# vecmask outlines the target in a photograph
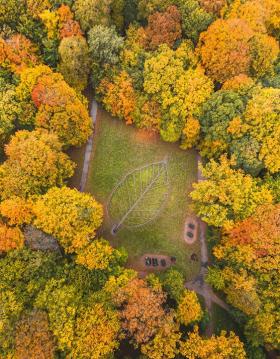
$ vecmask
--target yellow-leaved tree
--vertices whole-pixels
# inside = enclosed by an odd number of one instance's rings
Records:
[[[21,110],[19,116],[19,121],[21,125],[28,125],[46,129],[57,134],[58,137],[64,147],[75,146],[79,146],[86,142],[92,131],[92,122],[87,109],[87,100],[81,95],[76,93],[75,90],[68,85],[61,74],[52,72],[50,68],[44,65],[41,65],[36,67],[23,71],[20,78],[20,82],[16,90],[18,99],[20,102]]]
[[[79,192],[78,190],[65,187],[59,188],[53,187],[46,194],[42,196],[34,203],[33,210],[36,217],[34,221],[34,225],[47,233],[52,235],[57,238],[59,242],[66,252],[71,253],[75,252],[88,245],[95,235],[96,231],[102,222],[103,214],[102,206],[89,194]]]
[[[166,45],[161,45],[156,53],[145,61],[144,70],[144,90],[156,101],[161,105],[162,115],[160,126],[160,132],[161,136],[165,141],[174,142],[180,138],[185,125],[189,118],[199,115],[201,106],[210,96],[213,91],[213,82],[206,76],[202,67],[196,65],[196,60],[189,42],[183,42],[178,49],[174,51]]]
[[[246,354],[243,343],[240,340],[232,331],[227,337],[226,332],[221,332],[220,336],[212,336],[208,339],[204,339],[199,335],[197,326],[195,327],[194,332],[188,333],[189,335],[186,341],[182,342],[180,351],[184,358],[188,359],[192,358],[203,359],[246,359]]]
[[[177,312],[177,316],[179,321],[186,326],[190,324],[198,321],[202,318],[203,314],[203,312],[197,297],[196,293],[187,289],[186,288],[184,292],[182,295],[178,304]]]
[[[263,161],[265,166],[271,173],[277,173],[280,169],[280,89],[272,88],[264,88],[257,91],[248,103],[244,116],[244,123],[247,127],[249,132],[260,144],[259,159]]]
[[[179,353],[178,348],[179,341],[181,336],[179,329],[179,324],[174,320],[174,316],[172,312],[166,315],[165,320],[162,326],[158,331],[156,335],[148,343],[141,345],[141,352],[146,355],[150,359],[173,359]]]
[[[112,248],[109,242],[101,238],[95,240],[87,246],[81,249],[77,254],[76,263],[80,264],[91,270],[109,270],[109,271],[113,270],[114,266],[120,262],[124,262],[126,258],[126,253],[120,249],[121,250]]]
[[[2,199],[6,199],[16,195],[24,198],[34,194],[42,194],[48,189],[54,186],[62,186],[65,180],[73,175],[74,171],[74,163],[70,160],[68,156],[61,151],[62,146],[56,135],[45,130],[38,129],[31,132],[26,130],[18,131],[12,138],[10,142],[5,148],[5,152],[7,156],[7,160],[0,166],[0,181],[1,195]]]
[[[97,359],[108,356],[110,354],[117,348],[119,344],[117,338],[120,329],[120,325],[118,313],[111,308],[106,307],[100,303],[95,303],[87,307],[83,308],[80,312],[76,320],[75,335],[73,349],[73,358]]]
[[[212,160],[203,168],[201,165],[202,175],[207,179],[193,185],[194,189],[190,195],[194,203],[194,207],[197,214],[208,224],[220,227],[225,226],[231,226],[234,222],[245,218],[249,216],[254,212],[258,205],[266,203],[272,203],[273,199],[272,193],[266,186],[258,184],[258,181],[251,176],[245,174],[243,170],[234,169],[235,161],[226,159],[226,156],[222,156],[219,162]]]

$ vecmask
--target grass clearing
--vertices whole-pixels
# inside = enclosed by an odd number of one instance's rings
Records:
[[[105,213],[104,223],[99,233],[111,242],[113,246],[124,246],[129,254],[129,266],[133,267],[135,260],[145,253],[151,253],[175,256],[177,268],[183,272],[188,280],[198,273],[200,263],[191,261],[190,255],[195,252],[200,258],[200,247],[198,242],[188,246],[184,241],[184,225],[186,217],[190,212],[188,196],[192,184],[196,179],[196,163],[195,152],[180,150],[177,144],[170,144],[162,142],[157,135],[150,135],[131,126],[127,126],[121,121],[113,118],[100,108],[97,117],[97,125],[95,137],[95,146],[87,183],[86,191],[92,193],[106,208],[112,192],[127,174],[151,164],[167,160],[168,186],[168,196],[165,204],[155,219],[147,224],[137,228],[123,225],[115,235],[111,235],[112,221]],[[126,187],[115,199],[115,211],[124,212],[133,199],[129,202],[127,198],[131,189],[131,194],[141,181],[147,184],[152,175],[147,171],[143,171],[141,180],[129,179]],[[158,186],[142,203],[140,208],[146,216],[154,212],[158,206],[159,198],[165,190]],[[131,219],[139,221],[139,210]]]

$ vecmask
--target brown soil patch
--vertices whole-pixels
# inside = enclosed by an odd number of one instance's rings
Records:
[[[198,237],[198,227],[199,229],[197,217],[193,215],[191,215],[187,217],[185,222],[184,229],[183,238],[186,243],[191,245],[192,244],[197,241]],[[188,234],[188,233],[193,235],[192,236],[191,238]]]
[[[158,133],[157,133],[154,131],[150,131],[142,129],[138,130],[137,129],[135,136],[136,141],[148,143],[156,142],[158,139]]]
[[[138,272],[141,277],[142,277],[149,273],[161,271],[168,269],[169,267],[173,265],[170,256],[164,255],[155,254],[147,253],[137,259],[133,260],[134,261],[130,263],[128,262],[127,264],[129,268],[132,268]],[[151,265],[146,265],[146,259],[147,257],[155,259],[157,259],[158,265],[159,266],[154,266],[151,262]],[[166,265],[164,267],[161,263],[161,260],[165,260]]]

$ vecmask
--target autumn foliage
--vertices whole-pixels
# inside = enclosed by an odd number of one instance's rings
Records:
[[[280,287],[280,57],[280,0],[0,0],[0,359],[99,359],[136,357],[150,359],[261,359],[271,350],[279,351]],[[67,181],[74,173],[75,165],[69,156],[77,157],[70,147],[93,143],[99,147],[98,132],[94,134],[88,106],[94,97],[110,113],[140,130],[141,146],[149,147],[150,139],[158,137],[175,145],[166,145],[168,178],[172,175],[171,166],[192,182],[196,176],[198,152],[202,157],[197,183],[192,183],[181,200],[172,189],[174,178],[170,178],[169,204],[191,203],[190,209],[208,226],[206,236],[212,250],[211,263],[200,262],[201,294],[206,294],[210,285],[221,300],[225,301],[231,321],[218,322],[214,305],[204,314],[196,292],[186,289],[186,280],[192,280],[190,271],[183,269],[181,261],[195,259],[173,246],[158,247],[160,237],[146,228],[141,243],[127,243],[135,240],[133,233],[119,231],[112,244],[99,235],[108,233],[107,225],[102,227],[103,207],[91,194],[67,187]],[[145,276],[129,267],[148,244],[157,254],[177,255],[176,265],[165,270],[152,264],[147,271],[154,271]],[[113,171],[109,182],[96,166],[93,170],[109,195],[110,185],[119,180]],[[185,154],[174,146],[189,150],[190,166],[179,166],[179,157]],[[235,320],[244,345],[231,330]],[[173,216],[177,224],[183,223],[186,213],[181,218]],[[159,154],[153,141],[152,151],[156,158]],[[128,255],[125,248],[117,246],[122,243],[128,246]],[[163,221],[165,226],[170,226],[170,221]]]
[[[28,39],[24,35],[16,34],[7,39],[6,41],[0,38],[0,65],[5,68],[7,68],[14,72],[18,74],[22,72],[25,68],[36,66],[39,62],[37,51],[37,47]]]
[[[197,297],[196,293],[192,291],[190,291],[186,289],[183,294],[179,302],[177,313],[178,318],[180,322],[186,326],[187,326],[191,323],[198,321],[202,318],[203,313]]]
[[[108,241],[102,239],[96,239],[88,245],[80,250],[77,255],[76,259],[76,263],[80,264],[91,270],[106,270],[111,271],[115,264],[117,265],[123,263],[126,258],[126,254],[122,251],[112,248]]]
[[[12,250],[23,247],[24,242],[24,238],[22,233],[20,229],[16,227],[10,227],[0,222],[0,253],[2,252],[6,252]]]
[[[38,199],[34,205],[33,210],[36,217],[34,221],[34,225],[57,238],[66,252],[72,253],[88,245],[95,235],[97,228],[101,225],[103,213],[102,207],[91,195],[87,194],[81,193],[75,189],[71,189],[66,187],[58,188],[53,187],[44,195]]]
[[[18,322],[16,330],[16,357],[20,359],[30,358],[31,359],[39,359],[37,358],[52,359],[54,356],[55,346],[55,342],[53,337],[49,329],[48,320],[47,314],[43,312],[39,311],[35,311],[30,314],[25,316]]]
[[[224,6],[226,5],[226,0],[199,0],[199,2],[202,8],[204,8],[207,12],[211,12],[219,15],[219,14]]]
[[[277,319],[279,316],[279,294],[277,289],[279,286],[279,255],[280,245],[279,240],[280,236],[279,227],[280,209],[279,204],[275,205],[271,204],[258,207],[251,217],[239,222],[230,230],[223,233],[223,237],[221,243],[214,248],[214,254],[218,260],[219,267],[211,269],[209,273],[209,281],[214,287],[223,291],[227,297],[227,301],[241,312],[246,315],[246,319],[245,332],[250,341],[256,345],[266,343],[267,347],[278,348],[279,335]]]
[[[203,168],[201,165],[202,174],[206,179],[201,182],[193,184],[194,189],[190,194],[193,201],[195,209],[198,215],[209,224],[220,227],[227,226],[231,226],[235,222],[243,219],[253,214],[257,207],[262,204],[273,202],[273,197],[271,192],[265,185],[259,186],[258,181],[249,175],[246,175],[243,170],[234,169],[234,160],[229,161],[225,156],[220,158],[220,163],[212,160]]]
[[[67,155],[61,152],[61,144],[58,140],[57,136],[53,133],[49,133],[44,130],[39,129],[32,132],[24,130],[16,133],[12,138],[10,142],[5,148],[5,152],[7,156],[7,160],[0,167],[0,187],[2,188],[1,197],[4,199],[14,196],[27,197],[33,194],[39,194],[54,186],[63,186],[65,179],[73,176],[74,165]]]
[[[174,358],[179,351],[178,348],[181,336],[178,323],[175,322],[173,314],[169,312],[166,316],[163,324],[154,337],[148,343],[141,345],[141,352],[146,355],[150,359],[170,359]]]
[[[38,127],[44,128],[57,134],[58,137],[64,146],[78,146],[85,142],[91,133],[91,120],[84,104],[73,89],[65,82],[60,74],[52,73],[47,73],[49,74],[40,76],[31,88],[31,97],[38,110],[35,120],[35,125]]]
[[[9,225],[20,225],[27,224],[31,223],[33,217],[32,206],[32,201],[28,201],[20,197],[12,197],[1,202],[0,205],[0,213],[7,221]]]
[[[272,71],[273,64],[279,53],[279,45],[275,39],[265,34],[254,33],[254,29],[251,28],[247,21],[241,18],[234,17],[226,20],[220,19],[216,21],[208,28],[206,32],[202,33],[200,39],[200,45],[198,49],[201,59],[202,64],[205,68],[210,77],[219,82],[223,82],[237,75],[244,74],[260,77]]]
[[[104,94],[103,102],[105,106],[112,114],[121,118],[125,120],[127,124],[133,123],[132,114],[135,108],[135,93],[133,88],[132,81],[128,74],[126,72],[122,72],[114,78],[112,83],[106,80],[106,79],[101,82],[99,89],[99,93]]]
[[[149,288],[143,280],[139,279],[133,279],[125,286],[117,292],[114,299],[116,304],[121,308],[120,315],[122,330],[135,342],[139,344],[145,343],[156,333],[158,328],[162,325],[165,317],[165,312],[162,306],[165,300],[165,296],[163,292],[159,291],[156,292]]]
[[[84,309],[78,317],[76,324],[76,336],[73,353],[74,357],[80,358],[98,359],[112,353],[118,346],[117,336],[120,329],[120,325],[117,312],[111,309],[106,307],[99,303],[95,303],[93,306]]]
[[[176,40],[180,39],[181,35],[181,24],[180,26],[181,17],[180,13],[176,7],[177,6],[169,6],[164,13],[157,12],[149,16],[148,21],[148,25],[145,29],[144,46],[148,49],[154,50],[161,44],[166,44],[171,47],[173,46]]]
[[[254,36],[253,32],[244,20],[236,19],[223,20],[219,19],[209,26],[208,30],[202,34],[201,33],[199,51],[201,58],[202,65],[205,67],[207,74],[216,81],[223,82],[234,76],[241,74],[241,73],[248,74],[250,67],[250,39]]]
[[[250,217],[241,222],[238,222],[230,231],[226,233],[223,242],[223,246],[216,248],[214,254],[220,259],[227,255],[227,251],[231,248],[235,248],[236,256],[240,255],[239,261],[241,260],[241,256],[244,256],[242,260],[244,264],[253,268],[258,271],[268,270],[273,268],[276,269],[278,265],[274,256],[280,250],[278,241],[280,234],[279,222],[280,216],[280,205],[271,205],[259,206],[257,210],[252,217]]]
[[[61,39],[68,37],[77,36],[81,36],[82,38],[83,33],[80,27],[80,23],[73,19],[74,16],[69,7],[69,6],[62,4],[57,11],[57,13],[59,17],[59,35]]]
[[[200,336],[198,332],[198,328],[196,326],[194,332],[190,333],[188,339],[182,343],[180,351],[184,358],[188,359],[191,358],[207,359],[211,358],[228,359],[228,358],[235,359],[246,359],[246,354],[243,344],[236,335],[232,332],[227,336],[225,332],[223,331],[220,336],[212,336],[209,338],[205,339]]]

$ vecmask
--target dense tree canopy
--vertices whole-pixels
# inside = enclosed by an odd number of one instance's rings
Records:
[[[7,159],[4,164],[0,167],[0,181],[1,195],[2,199],[8,198],[14,196],[26,197],[35,194],[39,194],[54,186],[62,186],[65,180],[73,175],[74,165],[67,155],[61,152],[61,145],[56,136],[43,130],[38,130],[30,132],[23,130],[16,133],[12,138],[10,142],[5,148]]]
[[[236,221],[243,219],[253,214],[258,205],[273,202],[273,196],[270,190],[264,185],[260,185],[257,180],[246,174],[241,170],[237,170],[231,167],[236,163],[234,161],[230,161],[225,157],[221,157],[220,163],[216,162],[212,160],[202,169],[202,173],[206,180],[199,183],[194,183],[194,189],[190,195],[194,202],[195,209],[198,215],[206,222],[211,225],[218,226],[230,226]]]
[[[0,253],[6,252],[15,249],[23,247],[24,242],[24,238],[22,233],[20,229],[16,227],[10,227],[0,222]]]
[[[253,32],[244,20],[234,18],[236,19],[224,20],[220,19],[214,22],[200,37],[200,47],[199,49],[202,63],[210,77],[217,81],[222,82],[232,77],[242,73],[249,73],[250,65],[250,41],[253,36]]]
[[[16,333],[16,357],[21,358],[27,358],[33,359],[44,358],[49,359],[54,357],[54,351],[55,347],[53,337],[49,329],[47,314],[43,312],[38,311],[34,311],[29,315],[24,316],[17,324]]]
[[[58,52],[60,56],[59,70],[69,85],[79,90],[83,90],[87,84],[89,72],[90,70],[89,66],[89,62],[88,46],[86,41],[83,37],[79,36],[72,36],[63,38],[59,45]]]
[[[103,213],[102,207],[91,195],[78,192],[76,189],[71,189],[66,187],[58,188],[54,187],[36,201],[33,208],[36,218],[34,222],[35,226],[56,237],[66,252],[74,252],[90,243],[90,241],[94,238],[97,228],[101,225]]]
[[[243,344],[236,335],[232,331],[227,338],[224,332],[221,333],[221,336],[217,337],[214,336],[208,339],[204,339],[200,337],[196,328],[194,332],[190,334],[189,338],[182,344],[181,348],[181,352],[184,358],[200,358],[198,359],[219,358],[224,359],[228,358],[235,359],[245,359],[246,355]]]
[[[140,344],[148,342],[151,338],[161,326],[165,317],[165,312],[162,306],[163,305],[165,298],[163,291],[155,291],[148,287],[144,281],[140,279],[133,279],[125,286],[117,292],[114,299],[117,305],[121,307],[122,309],[120,313],[121,324],[122,328],[134,342]]]
[[[16,95],[15,88],[11,87],[0,92],[0,147],[1,145],[0,153],[1,153],[5,144],[15,128],[17,118],[20,110],[17,102],[16,101]]]
[[[21,34],[13,35],[5,41],[0,37],[0,65],[7,68],[15,73],[19,73],[26,68],[34,66],[39,62],[36,54],[37,52],[36,46],[27,38]]]
[[[93,359],[98,359],[112,353],[118,346],[117,336],[120,329],[120,324],[117,311],[104,307],[101,303],[96,303],[91,306],[82,310],[79,316],[76,320],[76,336],[73,353],[74,357],[80,358],[78,357]]]
[[[180,39],[181,35],[181,23],[180,25],[181,18],[180,13],[175,6],[171,6],[163,13],[157,12],[149,16],[148,25],[145,30],[144,44],[146,48],[153,50],[157,48],[161,44],[166,44],[171,47],[173,46],[176,40]]]
[[[84,31],[88,31],[92,26],[97,25],[109,25],[110,8],[111,0],[97,1],[99,0],[76,0],[74,6],[74,11],[76,19],[80,22],[81,27]]]
[[[264,352],[280,349],[279,321],[280,185],[280,0],[0,0],[0,359],[82,358],[213,359],[264,359]],[[141,266],[146,253],[172,255],[184,235],[171,235],[172,252],[153,231],[153,224],[144,228],[142,243],[136,243],[133,231],[120,231],[115,238],[103,224],[103,207],[91,194],[78,191],[80,171],[88,165],[83,145],[89,140],[86,153],[94,140],[92,155],[99,156],[99,127],[101,119],[97,115],[97,126],[94,130],[88,109],[93,97],[114,116],[136,127],[135,144],[141,136],[141,146],[156,145],[158,135],[163,141],[176,143],[165,148],[177,147],[176,156],[186,156],[182,150],[196,150],[187,154],[192,159],[187,167],[180,167],[181,174],[196,177],[198,153],[203,157],[197,183],[192,184],[181,199],[175,197],[176,190],[170,181],[167,209],[171,200],[179,205],[191,200],[188,212],[175,219],[180,226],[190,216],[196,223],[200,239],[172,259],[171,268],[149,266],[146,273]],[[190,272],[201,269],[193,284],[199,294],[212,293],[205,280],[228,305],[229,312],[220,319],[213,304],[204,313],[196,292],[186,289],[186,281],[192,280]],[[214,251],[210,262],[192,263],[197,246],[203,242]],[[167,171],[177,164],[175,156],[167,151]],[[96,166],[89,169],[107,186],[107,180]],[[71,158],[78,162],[77,174],[68,188],[67,181],[74,173],[75,165]],[[135,251],[132,255],[120,246],[129,242]],[[182,270],[180,260],[192,265],[192,270]],[[95,191],[95,183],[88,182],[87,191]],[[151,146],[156,162],[160,152]],[[128,138],[116,138],[121,147]],[[200,219],[210,227],[204,232]],[[110,184],[120,180],[112,174]],[[202,261],[207,247],[201,246]],[[114,164],[121,167],[122,158]]]
[[[186,326],[187,326],[191,323],[198,321],[202,318],[203,313],[199,303],[196,295],[195,292],[186,289],[182,295],[179,302],[178,309],[178,318],[180,322]]]
[[[277,323],[279,316],[279,294],[277,288],[279,285],[279,248],[280,242],[279,221],[280,211],[279,204],[276,205],[266,205],[258,207],[254,214],[243,221],[239,222],[229,231],[224,234],[221,244],[217,245],[214,249],[214,253],[218,260],[219,268],[212,269],[209,274],[209,280],[216,288],[221,289],[226,293],[228,302],[246,315],[246,333],[250,341],[256,346],[266,343],[273,347],[278,347],[279,333],[277,329]]]

